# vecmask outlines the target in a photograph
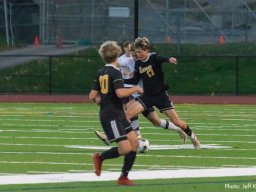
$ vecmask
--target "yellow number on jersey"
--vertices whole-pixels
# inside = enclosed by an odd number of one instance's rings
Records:
[[[154,71],[151,65],[149,65],[151,66],[147,68],[147,73],[148,77],[151,77],[155,75]]]
[[[104,76],[100,76],[99,79],[101,89],[101,93],[103,94],[107,94],[109,90],[109,86],[108,82],[109,76],[107,75],[102,75]]]

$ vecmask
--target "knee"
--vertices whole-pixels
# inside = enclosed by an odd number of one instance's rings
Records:
[[[139,143],[138,139],[131,142],[131,150],[133,151],[137,151],[138,147],[139,147]]]
[[[120,155],[125,155],[132,151],[132,147],[129,146],[128,148],[128,146],[124,148],[119,148],[118,151]]]
[[[133,113],[131,111],[127,110],[126,112],[125,110],[126,119],[130,121],[133,117]]]

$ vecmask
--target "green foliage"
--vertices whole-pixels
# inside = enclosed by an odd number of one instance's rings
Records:
[[[161,45],[154,45],[152,50],[163,56],[176,56],[178,59],[178,65],[163,64],[163,68],[165,72],[165,81],[171,87],[170,94],[199,94],[204,95],[227,94],[240,94],[242,95],[255,94],[256,86],[256,78],[255,74],[256,70],[255,60],[256,56],[246,56],[236,57],[230,55],[255,55],[256,49],[255,45],[232,44],[216,45],[184,45],[180,48],[187,54],[182,55],[178,55],[174,45],[165,44]],[[15,92],[20,93],[24,92],[55,93],[87,93],[90,91],[93,81],[98,69],[103,67],[104,63],[100,58],[95,48],[90,48],[72,55],[55,56],[42,58],[38,59],[26,64],[0,70],[0,92]]]
[[[1,35],[0,38],[0,51],[5,50],[7,49],[6,42],[6,41]]]

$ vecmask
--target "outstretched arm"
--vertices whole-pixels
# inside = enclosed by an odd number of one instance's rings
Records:
[[[174,57],[170,57],[169,60],[169,62],[173,64],[177,64],[177,59]]]

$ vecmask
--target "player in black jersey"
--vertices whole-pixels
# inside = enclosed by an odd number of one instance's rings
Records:
[[[168,58],[160,56],[155,53],[150,53],[150,42],[146,37],[140,38],[140,37],[135,40],[134,45],[137,57],[135,68],[134,77],[125,81],[125,83],[137,84],[140,79],[142,79],[144,92],[143,95],[130,105],[129,106],[126,112],[126,117],[130,118],[136,115],[153,106],[157,107],[162,113],[169,117],[170,121],[174,123],[177,126],[183,129],[183,130],[190,138],[193,145],[195,149],[200,149],[200,143],[196,136],[188,126],[184,120],[180,120],[176,112],[172,103],[169,99],[167,92],[167,87],[164,83],[164,74],[162,68],[162,63],[167,62],[174,64],[178,63],[177,62],[176,58],[172,57]]]
[[[123,76],[123,79],[128,79],[133,77],[133,75],[135,68],[134,64],[137,59],[137,58],[132,41],[125,41],[123,44],[123,48],[125,52],[123,55],[118,58],[118,62],[120,69],[121,72]],[[165,129],[174,130],[178,132],[181,138],[183,144],[186,143],[187,136],[185,132],[180,128],[176,126],[171,122],[167,120],[163,119],[160,119],[153,107],[151,107],[142,112],[143,116],[147,118],[153,125],[164,128]],[[130,120],[132,126],[136,133],[138,137],[138,139],[142,139],[142,135],[141,134],[137,115]],[[103,133],[99,131],[95,130],[95,133],[98,138],[103,141],[105,145],[110,145],[107,136]],[[131,95],[133,96],[127,98],[123,98],[124,110],[126,110],[127,106],[126,108],[127,103],[132,104],[131,100],[136,98],[140,95],[136,93],[136,94]],[[126,84],[123,86],[128,87],[132,87],[135,85],[131,84]],[[142,87],[143,87],[143,85],[141,81],[140,81],[138,85]],[[138,143],[143,144],[143,141]]]
[[[107,41],[102,44],[99,50],[99,53],[106,64],[98,73],[93,87],[90,93],[89,98],[90,100],[100,104],[100,121],[104,131],[107,136],[111,142],[116,142],[119,147],[114,147],[101,153],[97,153],[93,154],[93,160],[95,172],[97,176],[101,175],[102,162],[107,159],[117,158],[121,155],[124,155],[124,162],[121,174],[117,181],[118,184],[123,185],[133,185],[132,181],[128,179],[128,174],[132,167],[136,158],[136,154],[138,145],[138,140],[136,134],[133,130],[130,124],[127,120],[124,112],[121,98],[129,96],[136,92],[143,93],[143,89],[138,86],[135,86],[131,88],[124,88],[124,81],[121,73],[119,69],[117,68],[118,64],[117,59],[120,54],[121,49],[116,42],[112,41]]]

